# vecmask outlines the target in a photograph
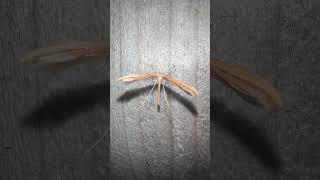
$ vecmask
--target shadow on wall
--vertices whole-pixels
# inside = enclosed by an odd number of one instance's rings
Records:
[[[215,99],[211,98],[211,111],[210,111],[212,119],[211,118],[211,123],[215,124],[229,133],[238,140],[244,145],[259,159],[261,163],[269,169],[276,174],[280,172],[282,168],[282,164],[281,159],[275,151],[274,147],[269,141],[265,134],[263,129],[256,127],[252,122],[248,120],[243,116],[237,113],[232,111],[226,107],[226,105],[219,101]]]
[[[61,125],[63,123],[68,119],[76,115],[90,110],[97,106],[103,106],[108,108],[109,104],[107,100],[109,96],[110,89],[108,80],[85,86],[75,89],[64,90],[60,92],[56,92],[43,101],[40,106],[34,109],[23,118],[22,126],[26,126],[49,127]]]
[[[108,101],[110,89],[108,80],[94,84],[82,87],[78,89],[71,89],[56,93],[47,98],[41,105],[33,110],[24,117],[22,122],[23,126],[31,126],[43,128],[47,127],[58,126],[75,115],[89,111],[97,106],[102,106],[109,109],[109,101]],[[217,125],[236,138],[243,144],[257,157],[258,157],[262,164],[275,172],[279,172],[281,170],[282,164],[279,156],[275,153],[274,148],[265,135],[263,129],[258,128],[251,122],[244,117],[228,109],[223,103],[211,98],[211,117],[215,117],[210,122]],[[166,87],[168,95],[173,97],[186,107],[191,112],[195,115],[198,115],[195,107],[191,102],[168,87]],[[151,90],[152,86],[148,86],[146,87],[140,88],[128,91],[118,98],[118,101],[122,102],[126,102],[136,97],[149,90]]]

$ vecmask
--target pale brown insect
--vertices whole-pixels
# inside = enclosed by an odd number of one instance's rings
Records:
[[[192,96],[198,96],[199,94],[198,92],[193,86],[176,79],[169,76],[165,74],[160,73],[156,73],[154,74],[143,74],[139,75],[135,74],[124,76],[118,79],[117,81],[130,82],[147,79],[152,78],[156,78],[157,80],[158,85],[157,92],[157,102],[158,110],[160,107],[160,101],[161,87],[163,80],[165,80],[169,82],[178,87],[188,94]]]

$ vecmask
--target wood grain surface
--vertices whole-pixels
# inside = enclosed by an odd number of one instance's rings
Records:
[[[210,127],[210,77],[209,59],[210,51],[210,43],[209,39],[210,31],[210,4],[208,0],[194,1],[177,1],[169,0],[163,1],[121,0],[113,0],[111,4],[111,47],[110,82],[111,86],[110,97],[111,114],[110,129],[110,153],[111,179],[204,179],[209,177],[209,169],[210,149],[209,145]],[[143,107],[137,110],[148,94],[156,79],[130,83],[115,82],[120,77],[131,74],[142,74],[144,73],[164,73],[196,87],[200,93],[200,96],[192,97],[171,84],[165,81],[165,89],[162,90],[160,111],[158,112],[156,101],[156,93],[152,93]],[[168,105],[165,100],[165,91],[167,95]]]

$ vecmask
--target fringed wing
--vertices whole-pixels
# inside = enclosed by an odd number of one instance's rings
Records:
[[[236,65],[231,65],[227,64],[222,61],[218,60],[211,60],[210,67],[211,65],[211,74],[216,78],[225,82],[231,87],[239,92],[244,95],[253,98],[257,102],[262,105],[269,110],[277,110],[281,108],[283,104],[282,100],[279,94],[268,81],[256,75],[252,74],[248,72],[242,68]]]
[[[198,96],[199,94],[197,90],[191,85],[188,84],[181,81],[168,76],[163,77],[168,81],[172,83],[184,91],[188,94],[192,96]]]
[[[135,74],[130,75],[124,76],[118,79],[117,80],[117,81],[130,82],[141,80],[147,79],[148,78],[152,78],[156,77],[156,74],[143,74],[139,75]]]
[[[68,63],[77,60],[82,57],[103,56],[109,54],[109,44],[103,41],[93,41],[89,42],[85,41],[79,41],[77,42],[73,42],[67,43],[60,45],[52,46],[44,48],[40,48],[32,51],[24,57],[21,61],[22,63],[43,64],[51,64]]]

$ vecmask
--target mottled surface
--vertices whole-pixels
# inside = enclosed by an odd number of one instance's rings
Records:
[[[94,62],[75,66],[64,71],[53,73],[44,68],[20,64],[19,59],[32,49],[61,41],[76,40],[86,40],[103,39],[108,40],[109,28],[109,5],[108,1],[66,0],[50,1],[0,0],[0,9],[0,96],[0,180],[40,180],[49,179],[53,180],[90,179],[106,179],[108,172],[108,142],[104,141],[88,154],[84,155],[84,151],[96,141],[103,133],[107,127],[108,108],[105,107],[105,102],[99,101],[107,98],[107,80],[106,65],[107,59],[99,58]]]
[[[210,49],[210,25],[209,21],[210,15],[209,0],[176,1],[176,0],[157,1],[127,0],[116,0],[111,2],[111,63],[110,80],[111,84],[110,99],[111,112],[110,117],[110,157],[111,179],[205,179],[209,178],[210,149],[209,145],[210,129],[210,77],[209,61]],[[150,100],[145,102],[144,106],[138,110],[137,109],[144,100],[157,79],[125,84],[114,81],[121,76],[132,74],[153,73],[164,73],[195,86],[202,96],[197,97],[191,97],[184,92],[168,82],[164,82],[166,87],[162,92],[160,112],[158,112],[155,99],[156,91],[150,95]],[[130,94],[123,98],[119,98],[125,93]],[[165,101],[165,91],[167,95],[168,102]]]
[[[319,99],[320,85],[319,75],[320,69],[319,57],[320,37],[320,2],[316,0],[293,1],[279,0],[266,1],[262,0],[212,0],[211,5],[211,57],[223,59],[227,62],[239,64],[251,71],[259,74],[272,82],[283,96],[285,103],[284,109],[278,113],[268,113],[247,103],[231,90],[226,88],[219,82],[213,88],[215,97],[222,102],[234,112],[241,114],[251,122],[251,126],[259,128],[261,133],[265,135],[275,152],[282,160],[282,168],[268,168],[259,158],[270,157],[270,152],[266,151],[258,156],[248,150],[257,144],[261,144],[261,140],[249,147],[241,142],[239,137],[218,126],[213,126],[211,137],[211,173],[212,179],[304,179],[319,179],[320,175],[320,123],[319,115],[320,103]],[[254,131],[242,132],[242,136],[247,136],[247,140],[254,140],[258,134]],[[214,119],[212,125],[216,121],[224,121]]]

